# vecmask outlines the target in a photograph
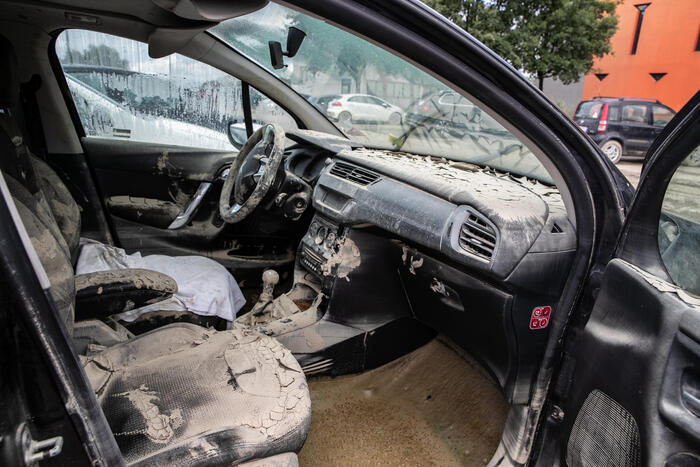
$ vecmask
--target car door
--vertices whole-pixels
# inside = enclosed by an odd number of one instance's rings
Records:
[[[218,215],[218,201],[223,175],[238,153],[227,135],[228,124],[233,121],[244,128],[243,92],[246,87],[251,96],[247,101],[256,103],[254,118],[261,118],[281,124],[285,129],[296,128],[293,118],[272,101],[237,79],[211,66],[178,54],[158,59],[149,58],[146,44],[128,39],[90,31],[66,30],[56,39],[56,53],[77,118],[86,134],[81,138],[88,167],[74,168],[73,172],[91,172],[116,243],[129,251],[137,250],[144,254],[197,255],[208,256],[233,269],[248,268],[250,255],[260,261],[254,269],[292,264],[294,247],[293,240],[280,229],[264,229],[268,234],[261,235],[255,219],[236,225],[226,225]],[[69,158],[53,157],[60,164]],[[70,173],[69,164],[62,165]]]
[[[650,112],[649,106],[645,103],[636,102],[634,103],[623,103],[621,106],[620,131],[624,141],[624,153],[639,155],[645,153],[651,143],[650,138]]]
[[[373,120],[384,122],[388,121],[390,115],[393,111],[392,107],[386,102],[378,98],[371,96],[367,97],[372,114],[370,118]]]
[[[698,465],[700,457],[700,168],[692,163],[694,154],[700,150],[700,96],[699,92],[667,129],[651,154],[614,255],[601,276],[589,317],[581,331],[570,333],[559,376],[550,395],[550,416],[541,437],[538,465],[566,465],[573,466],[607,465],[626,466],[651,465],[679,466]]]
[[[363,96],[352,96],[347,99],[349,110],[351,113],[353,120],[364,120],[366,117],[366,111]]]

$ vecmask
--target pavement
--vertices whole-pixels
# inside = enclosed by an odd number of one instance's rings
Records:
[[[630,182],[636,189],[639,181],[640,175],[642,168],[642,161],[620,161],[616,166]]]

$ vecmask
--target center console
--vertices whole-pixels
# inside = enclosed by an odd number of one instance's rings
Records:
[[[302,238],[299,252],[300,264],[306,269],[323,281],[331,272],[333,259],[339,252],[342,244],[342,230],[340,226],[321,216],[316,215],[313,219],[305,236]]]

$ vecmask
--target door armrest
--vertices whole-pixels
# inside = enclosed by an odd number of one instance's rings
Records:
[[[142,269],[122,269],[75,275],[76,299],[76,320],[98,319],[143,306],[159,302],[171,297],[178,289],[175,280],[169,276],[155,271]]]

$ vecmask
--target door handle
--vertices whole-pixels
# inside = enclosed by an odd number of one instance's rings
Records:
[[[202,182],[186,207],[172,222],[168,227],[169,230],[175,230],[180,228],[188,223],[196,212],[201,202],[206,194],[209,190],[212,184],[211,182]]]
[[[681,391],[681,399],[686,408],[697,417],[700,417],[700,386],[696,377],[692,373],[682,376]]]

